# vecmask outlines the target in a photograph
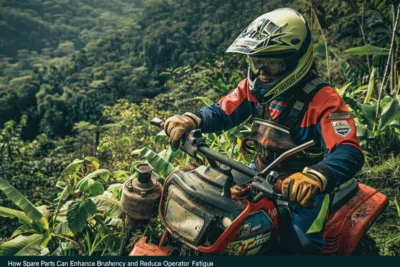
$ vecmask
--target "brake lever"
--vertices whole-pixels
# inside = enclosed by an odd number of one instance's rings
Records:
[[[265,178],[260,176],[256,175],[251,183],[251,187],[260,191],[253,199],[253,201],[257,202],[258,201],[263,197],[265,196],[270,199],[277,201],[288,201],[288,199],[281,194],[281,187],[282,181],[278,179],[279,175],[276,171],[271,171]]]
[[[268,186],[266,186],[265,182],[259,183],[261,182],[253,182],[251,185],[252,188],[257,189],[260,191],[253,199],[254,202],[256,202],[260,200],[264,196],[275,201],[289,201],[282,195],[277,193],[272,189],[274,188],[268,188]]]

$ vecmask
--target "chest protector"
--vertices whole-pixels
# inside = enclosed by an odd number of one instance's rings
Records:
[[[258,106],[252,125],[251,135],[250,139],[254,145],[253,149],[255,150],[257,155],[255,161],[257,167],[260,171],[267,166],[282,153],[300,144],[296,139],[296,134],[311,101],[318,91],[328,84],[322,79],[318,77],[310,77],[301,88],[297,88],[296,92],[289,101],[287,106],[277,118],[272,119],[269,113],[269,105]],[[302,171],[304,167],[316,164],[323,159],[323,149],[319,148],[310,148],[287,159],[278,166],[279,171],[290,172]],[[250,147],[246,146],[245,149]]]

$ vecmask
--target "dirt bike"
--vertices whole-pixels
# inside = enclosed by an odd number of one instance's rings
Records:
[[[283,249],[291,219],[291,205],[280,193],[281,180],[278,179],[279,175],[274,169],[282,161],[314,145],[313,140],[293,148],[283,153],[260,172],[210,149],[203,138],[200,130],[194,130],[188,134],[179,148],[199,162],[209,162],[201,165],[172,172],[162,185],[152,176],[150,166],[141,163],[136,168],[139,173],[138,179],[130,179],[123,186],[121,208],[127,215],[128,220],[145,220],[158,215],[165,230],[158,244],[147,243],[147,236],[137,241],[129,256],[148,256],[153,255],[164,256],[171,255],[175,249],[171,246],[165,246],[168,235],[181,244],[205,254],[253,255],[267,253],[282,245]],[[354,178],[336,188],[323,234],[325,241],[321,254],[336,255],[351,255],[366,232],[388,204],[388,198],[374,189],[358,182]],[[295,243],[301,253],[316,253],[311,243],[295,237]],[[158,119],[153,119],[152,124],[162,128],[163,122]]]

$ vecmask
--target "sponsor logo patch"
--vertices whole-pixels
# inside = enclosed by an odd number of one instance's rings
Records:
[[[348,113],[333,113],[329,114],[328,118],[331,119],[346,119],[350,118],[350,114]]]
[[[346,120],[342,120],[338,121],[332,121],[332,124],[336,135],[343,137],[346,137],[351,131],[352,130],[349,124]]]

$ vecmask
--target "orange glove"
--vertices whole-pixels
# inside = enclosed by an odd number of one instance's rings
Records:
[[[164,129],[167,135],[169,136],[170,140],[171,150],[175,151],[179,148],[180,142],[180,141],[186,134],[195,129],[198,129],[200,120],[199,118],[192,118],[191,116],[184,114],[186,115],[175,115],[167,119],[164,124]]]
[[[287,178],[283,180],[282,185],[282,194],[290,201],[294,203],[300,204],[302,206],[312,208],[314,205],[314,198],[318,193],[323,191],[324,185],[324,181],[321,180],[321,178],[309,173],[304,173],[298,172],[293,174]]]

